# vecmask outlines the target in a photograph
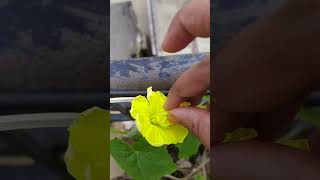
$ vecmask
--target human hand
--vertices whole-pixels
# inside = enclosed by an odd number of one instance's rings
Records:
[[[164,109],[169,110],[169,118],[170,120],[183,125],[195,134],[205,146],[208,149],[210,149],[210,111],[194,107],[178,107],[182,102],[189,101],[192,105],[196,105],[201,99],[210,86],[210,58],[208,57],[201,62],[193,66],[181,75],[172,86],[169,92],[167,101]],[[197,37],[210,37],[210,0],[192,0],[179,11],[172,21],[167,34],[162,44],[163,49],[168,52],[177,52],[185,47]]]

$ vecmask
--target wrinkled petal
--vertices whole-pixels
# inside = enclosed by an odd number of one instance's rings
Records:
[[[143,96],[140,95],[136,97],[132,100],[131,105],[130,113],[131,115],[134,119],[137,119],[139,113],[140,114],[144,114],[148,115],[149,113],[149,103],[147,99]]]
[[[182,143],[186,137],[188,133],[188,130],[184,127],[182,125],[176,124],[174,124],[169,127],[167,131],[168,135],[169,136],[173,138],[175,138],[173,139],[171,144],[173,144]]]
[[[150,126],[144,137],[145,137],[148,142],[153,146],[160,147],[158,146],[173,144],[182,143],[187,135],[188,134],[188,130],[182,126],[177,124],[174,124],[167,128],[164,128],[153,125]]]
[[[150,113],[160,113],[165,112],[164,108],[163,107],[167,99],[165,95],[159,91],[154,92],[153,90],[152,92],[152,87],[149,87],[147,90],[147,98],[150,104]]]
[[[145,114],[139,114],[136,120],[136,124],[137,128],[141,133],[142,135],[149,131],[149,128],[150,130],[152,124],[151,123],[149,115]]]
[[[152,87],[149,87],[147,90],[147,98],[149,102],[150,106],[151,121],[154,123],[159,125],[163,127],[166,127],[172,124],[167,118],[168,114],[164,109],[163,107],[167,99],[165,95],[159,91],[154,92],[153,90],[152,92]]]
[[[138,96],[133,99],[130,111],[131,116],[136,120],[136,125],[138,130],[141,131],[142,131],[148,127],[150,123],[149,107],[149,103],[147,99],[143,96]]]
[[[169,144],[168,137],[163,132],[162,128],[154,125],[151,125],[144,135],[144,136],[149,143],[150,144],[153,146],[159,147],[166,144]]]

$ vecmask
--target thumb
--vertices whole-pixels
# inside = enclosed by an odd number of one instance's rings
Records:
[[[171,122],[177,123],[182,125],[188,129],[196,136],[197,136],[204,146],[209,150],[210,148],[210,113],[206,110],[194,107],[180,107],[178,108],[172,109],[169,113],[169,117],[168,117]]]

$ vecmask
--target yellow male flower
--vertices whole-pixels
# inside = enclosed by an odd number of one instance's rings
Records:
[[[164,145],[182,143],[188,133],[188,130],[179,124],[173,123],[168,120],[168,113],[163,107],[166,101],[166,96],[159,91],[154,92],[150,86],[147,90],[147,99],[143,96],[139,95],[133,99],[131,109],[130,111],[131,115],[135,120],[137,128],[145,139],[153,146],[158,147]]]

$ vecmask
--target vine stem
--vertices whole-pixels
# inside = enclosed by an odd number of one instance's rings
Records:
[[[163,176],[169,178],[173,180],[181,180],[183,178],[178,178],[174,176],[170,175],[165,175],[167,176]]]
[[[206,159],[199,165],[191,171],[188,175],[181,179],[186,180],[187,180],[191,178],[193,174],[200,170],[202,170],[200,169],[206,165],[206,164],[210,162],[210,161],[209,157],[208,159]]]
[[[204,178],[204,180],[207,180],[206,167],[204,166],[202,166],[202,171]],[[206,159],[207,155],[207,151],[204,151],[203,156],[202,154],[202,159]]]
[[[203,167],[208,163],[210,162],[210,159],[208,158],[206,159],[199,165],[193,169],[192,170],[189,174],[182,178],[178,178],[171,175],[166,175],[165,177],[175,180],[189,180],[193,175],[195,173],[202,169],[202,167]]]

